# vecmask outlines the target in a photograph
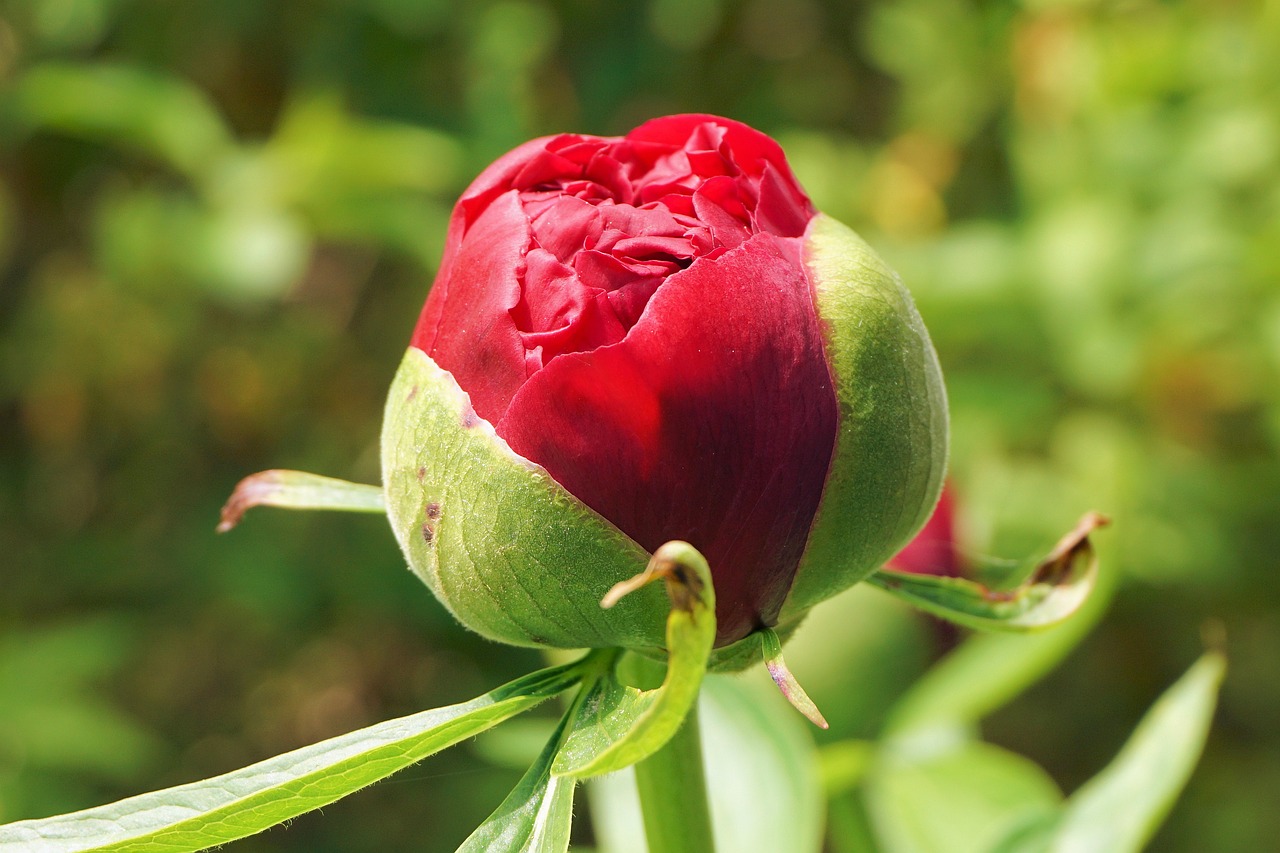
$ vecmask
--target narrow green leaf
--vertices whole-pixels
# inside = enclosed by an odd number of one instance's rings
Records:
[[[1106,518],[1090,512],[1055,547],[1046,558],[1038,562],[1027,581],[1012,590],[993,590],[968,579],[927,575],[883,569],[867,578],[868,582],[932,614],[968,627],[984,630],[1026,631],[1045,628],[1061,622],[1081,607],[1095,585],[1097,573],[1097,560],[1088,536],[1091,531],[1107,523]]]
[[[1167,814],[1194,769],[1207,738],[1217,700],[1217,692],[1225,673],[1225,660],[1219,653],[1207,653],[1155,703],[1112,763],[1070,797],[1050,847],[1057,853],[1126,853],[1141,850]]]
[[[894,749],[883,749],[866,784],[867,804],[880,849],[887,853],[987,853],[1007,835],[1056,812],[1063,798],[1052,780],[1042,769],[1028,759],[993,745],[970,741],[924,755],[895,753]]]
[[[281,755],[219,777],[126,799],[109,805],[45,819],[23,821],[0,827],[0,853],[77,853],[82,850],[103,853],[177,853],[200,850],[248,836],[339,799],[523,711],[577,683],[592,658],[575,663],[542,670],[509,683],[471,701],[386,722]]]
[[[378,486],[359,484],[300,471],[274,469],[256,473],[241,480],[222,509],[218,532],[225,532],[236,526],[248,510],[257,506],[271,506],[281,508],[309,510],[332,510],[358,512],[386,513],[382,488]]]
[[[672,604],[666,631],[668,659],[665,677],[660,687],[644,692],[607,679],[597,702],[585,717],[583,723],[570,737],[552,770],[556,775],[582,778],[612,772],[647,758],[663,746],[679,728],[697,698],[715,638],[715,600],[709,567],[700,553],[686,542],[667,542],[656,551],[643,573],[619,584],[604,598],[607,605],[656,579],[664,578]]]
[[[552,765],[570,735],[582,721],[584,708],[591,707],[611,671],[616,654],[596,655],[596,665],[585,674],[578,693],[538,757],[498,808],[458,847],[458,853],[564,853],[568,848],[572,822],[573,793],[577,780],[572,777],[552,775]]]

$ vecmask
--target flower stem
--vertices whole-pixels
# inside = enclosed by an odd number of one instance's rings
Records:
[[[662,749],[634,766],[649,853],[715,853],[696,701],[681,727]],[[646,664],[655,667],[660,682],[663,666],[650,661],[641,661],[638,655],[631,655],[632,672]]]

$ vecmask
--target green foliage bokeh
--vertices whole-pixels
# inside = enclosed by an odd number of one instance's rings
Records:
[[[988,738],[1038,760],[1069,791],[1105,764],[1152,698],[1199,654],[1202,632],[1225,633],[1232,667],[1205,760],[1155,847],[1173,851],[1264,849],[1280,833],[1279,676],[1280,572],[1280,8],[1273,2],[1045,0],[982,3],[963,0],[656,0],[624,5],[577,0],[256,2],[252,0],[5,0],[0,3],[0,822],[69,810],[216,773],[393,715],[463,700],[537,666],[537,656],[464,634],[406,569],[386,523],[375,517],[258,513],[228,536],[214,537],[218,506],[243,474],[283,466],[376,483],[382,402],[430,282],[453,198],[490,159],[531,136],[566,130],[617,134],[654,115],[702,110],[737,117],[778,137],[819,208],[857,228],[905,277],[940,353],[953,411],[952,469],[967,550],[1023,557],[1094,508],[1118,522],[1099,538],[1104,565],[1123,576],[1113,611],[1058,673],[988,721]],[[236,850],[451,850],[507,793],[518,774],[482,749],[446,754],[347,801],[237,846]],[[856,623],[813,620],[831,650],[826,673],[797,670],[841,735],[872,735],[891,701],[948,639],[929,622],[863,594]]]

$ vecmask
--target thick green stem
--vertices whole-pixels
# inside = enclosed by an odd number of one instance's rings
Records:
[[[636,765],[635,770],[649,853],[714,853],[714,846],[703,764],[698,714],[696,704],[677,734],[657,753]]]
[[[649,853],[715,853],[696,701],[681,727],[662,749],[634,766]],[[621,668],[629,680],[641,687],[650,687],[660,683],[666,666],[638,655],[627,655]]]

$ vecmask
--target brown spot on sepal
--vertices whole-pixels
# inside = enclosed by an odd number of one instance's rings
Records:
[[[468,404],[464,409],[462,416],[462,424],[464,428],[469,430],[479,425],[481,419],[475,411],[473,407]]]
[[[435,536],[435,523],[440,517],[441,511],[439,502],[431,501],[426,504],[424,512],[424,521],[421,527],[421,532],[424,542],[429,545],[433,543]]]
[[[419,391],[419,386],[415,384],[411,388],[406,398],[406,401],[411,401],[415,398]]]
[[[418,482],[421,483],[425,477],[426,471],[425,466],[421,466],[417,468],[416,475]]]

